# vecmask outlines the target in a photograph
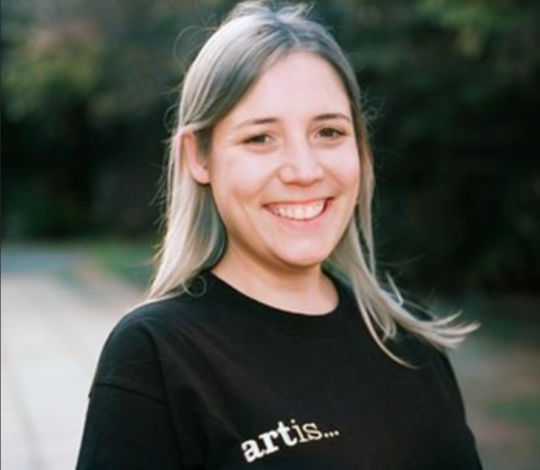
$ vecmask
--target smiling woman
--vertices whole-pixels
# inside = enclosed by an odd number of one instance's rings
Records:
[[[186,129],[183,135],[186,161],[193,177],[199,184],[208,184],[227,235],[227,250],[213,270],[214,274],[258,299],[280,308],[322,313],[329,310],[335,298],[319,287],[326,281],[321,266],[338,243],[351,219],[358,196],[360,174],[358,151],[347,92],[335,69],[315,53],[292,52],[271,65],[227,115],[217,123],[213,131],[211,152],[204,156],[198,149],[195,133]]]
[[[372,160],[355,74],[336,42],[323,26],[309,19],[305,5],[277,6],[262,2],[239,3],[200,51],[184,79],[177,126],[171,140],[165,237],[157,258],[156,272],[145,302],[132,310],[112,332],[104,348],[94,380],[78,469],[239,469],[243,468],[373,470],[480,469],[474,439],[467,425],[461,394],[444,348],[456,346],[474,326],[452,325],[454,318],[419,317],[407,309],[394,283],[387,292],[377,279],[370,209],[374,183]]]

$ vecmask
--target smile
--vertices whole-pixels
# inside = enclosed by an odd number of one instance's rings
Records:
[[[312,220],[321,215],[324,210],[328,200],[325,199],[310,203],[297,203],[293,204],[289,203],[285,204],[272,204],[265,207],[275,215],[286,219],[304,221]]]

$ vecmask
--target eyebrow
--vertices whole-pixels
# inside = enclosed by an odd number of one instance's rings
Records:
[[[279,122],[279,119],[275,117],[267,117],[261,118],[250,119],[243,122],[234,127],[233,130],[249,125],[256,125],[272,123]],[[324,113],[326,114],[317,115],[314,119],[314,121],[321,121],[333,119],[344,119],[350,122],[351,120],[348,116],[342,113]]]

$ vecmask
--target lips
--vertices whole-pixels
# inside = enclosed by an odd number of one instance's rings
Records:
[[[324,211],[329,198],[322,198],[324,199],[313,200],[306,202],[298,202],[274,203],[266,205],[265,208],[277,216],[286,219],[298,221],[308,221],[313,220],[320,216]]]

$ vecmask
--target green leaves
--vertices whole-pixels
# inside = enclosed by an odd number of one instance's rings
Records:
[[[449,286],[478,286],[528,288],[540,279],[539,226],[535,209],[540,206],[540,146],[538,142],[540,95],[540,2],[520,0],[317,0],[315,15],[328,25],[355,64],[374,140],[378,185],[380,238],[394,242],[383,245],[382,260],[421,259],[407,269],[416,281]],[[98,0],[9,0],[2,3],[2,108],[5,169],[12,175],[4,195],[3,220],[13,220],[11,233],[53,234],[87,227],[79,219],[107,220],[112,229],[127,230],[122,217],[130,203],[134,214],[129,230],[153,229],[141,215],[154,194],[142,194],[141,188],[155,188],[156,174],[147,169],[161,166],[167,116],[172,115],[177,97],[175,91],[189,62],[211,28],[235,2],[227,0]],[[131,188],[136,179],[138,200],[123,187]],[[19,187],[34,196],[22,199]],[[38,218],[35,212],[52,214]],[[62,176],[52,174],[61,167]]]

